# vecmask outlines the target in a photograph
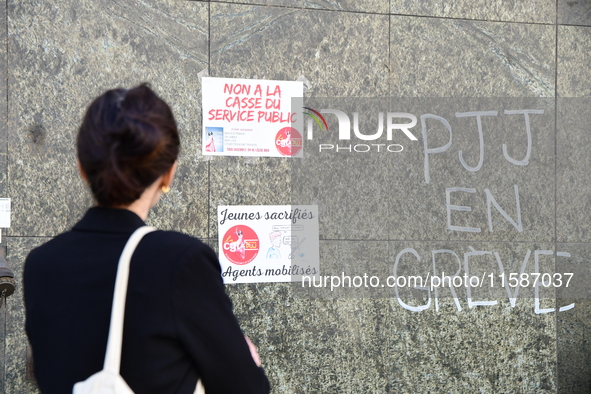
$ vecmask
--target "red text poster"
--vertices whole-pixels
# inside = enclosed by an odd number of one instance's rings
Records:
[[[298,130],[294,127],[301,109],[291,108],[292,98],[303,97],[303,83],[299,81],[278,81],[220,78],[207,77],[202,79],[203,139],[202,155],[278,157],[303,157],[303,145],[302,130]]]

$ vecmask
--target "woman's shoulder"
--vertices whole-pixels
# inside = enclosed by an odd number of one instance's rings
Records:
[[[216,254],[209,245],[196,237],[175,231],[158,230],[145,236],[145,242],[141,243],[138,247],[149,253],[155,254],[164,253],[169,256],[172,260],[189,261],[201,260],[209,263],[219,269],[219,262]]]
[[[59,251],[63,250],[63,245],[68,245],[71,237],[70,235],[71,231],[67,231],[56,236],[36,246],[30,250],[27,256],[26,261],[26,265],[29,265],[36,261],[45,259],[47,255],[48,256],[53,256]]]
[[[181,232],[165,230],[158,230],[145,236],[151,242],[156,242],[165,247],[178,250],[191,251],[209,251],[212,249],[209,245],[198,238]]]
[[[172,231],[158,230],[145,236],[145,240],[142,240],[138,246],[138,258],[158,262],[155,264],[160,264],[166,260],[167,269],[174,277],[181,276],[193,277],[197,276],[208,280],[213,276],[221,278],[221,267],[217,256],[211,247],[201,240],[195,237],[180,232]]]
[[[104,257],[111,257],[115,259],[119,256],[128,236],[120,233],[100,234],[75,231],[69,231],[59,235],[30,251],[27,258],[26,266],[38,266],[37,262],[45,262],[49,258],[61,256],[59,260],[75,260],[81,257],[92,261],[94,255],[100,255]],[[144,236],[138,245],[135,253],[143,256],[148,261],[164,258],[170,262],[187,259],[209,261],[214,265],[218,265],[217,256],[211,247],[196,237],[175,231],[157,230]]]

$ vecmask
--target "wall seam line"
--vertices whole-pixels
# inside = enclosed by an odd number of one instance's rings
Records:
[[[208,202],[206,231],[208,240],[211,238],[211,210],[212,206],[211,195],[211,160],[207,160],[207,190],[208,196],[207,198]],[[208,2],[208,65],[207,63],[208,76],[212,74],[211,67],[211,2]],[[203,123],[204,120],[202,116],[202,123],[200,132],[202,135],[203,140]],[[202,96],[203,94],[203,86],[202,89]]]
[[[555,103],[554,114],[555,118],[554,131],[554,163],[555,161],[554,176],[555,187],[554,194],[554,220],[555,240],[554,251],[558,250],[557,215],[557,197],[558,181],[557,176],[558,158],[557,137],[558,131],[557,127],[558,125],[558,9],[559,7],[558,0],[556,0],[555,17],[555,97]],[[558,367],[559,359],[558,355],[559,351],[558,337],[559,335],[559,325],[558,312],[555,312],[555,339],[556,349],[555,358],[556,362],[555,366],[556,392],[558,393],[560,388],[559,365]],[[554,272],[556,272],[556,255],[554,258]],[[555,290],[555,304],[558,304]],[[559,306],[555,305],[556,309]]]

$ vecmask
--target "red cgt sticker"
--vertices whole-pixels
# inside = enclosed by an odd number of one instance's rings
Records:
[[[290,127],[287,127],[280,129],[275,138],[275,142],[277,150],[284,156],[293,156],[298,154],[302,147],[302,137],[298,130],[294,128]]]
[[[250,263],[257,256],[259,249],[259,239],[255,231],[249,227],[244,225],[237,225],[232,227],[225,233],[222,244],[223,248],[223,252],[227,259],[231,262],[238,265],[244,265]]]

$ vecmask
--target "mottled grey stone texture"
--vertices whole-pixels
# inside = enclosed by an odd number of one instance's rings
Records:
[[[384,365],[384,347],[381,329],[389,308],[387,300],[371,298],[343,299],[319,298],[316,293],[302,292],[299,284],[268,284],[228,285],[226,289],[233,301],[235,312],[246,334],[250,336],[259,348],[264,366],[272,385],[274,393],[332,393],[336,392],[375,393],[387,392],[388,378]],[[383,257],[387,246],[384,242],[365,242],[321,241],[322,264],[333,264],[332,260],[349,256],[347,263],[357,263],[366,268],[373,259]],[[364,256],[364,262],[355,259]],[[355,273],[360,267],[352,267]]]
[[[213,157],[210,161],[210,185],[217,185],[210,188],[209,231],[210,238],[218,237],[217,228],[217,207],[221,205],[287,205],[291,203],[290,171],[290,159],[284,158],[254,158],[232,157]]]
[[[305,8],[320,9],[342,11],[359,11],[369,13],[388,13],[389,0],[271,0],[267,1],[261,0],[229,0],[230,3],[241,3],[271,6],[275,6],[299,8]]]
[[[534,2],[525,0],[495,0],[489,1],[475,0],[439,1],[390,0],[391,13],[396,14],[424,16],[431,16],[447,18],[473,19],[484,20],[516,22],[555,23],[556,19],[556,2],[551,0],[539,0]]]
[[[386,366],[390,376],[388,392],[534,392],[551,393],[556,392],[555,327],[553,314],[542,317],[534,315],[530,308],[525,308],[520,305],[514,309],[499,308],[495,312],[482,308],[456,314],[448,313],[436,314],[432,313],[416,314],[406,311],[393,312],[384,331],[391,333],[385,352],[392,356]],[[393,298],[390,303],[393,309],[398,307]]]
[[[353,300],[331,299],[313,299],[293,297],[289,284],[257,284],[238,286],[231,285],[227,288],[235,304],[235,311],[246,334],[252,337],[259,348],[264,366],[272,385],[274,393],[285,393],[386,392],[387,378],[382,359],[383,345],[378,335],[381,329],[381,322],[388,306],[384,299],[357,299]]]
[[[0,4],[0,89],[0,119],[2,120],[0,126],[0,192],[4,198],[5,197],[7,185],[7,140],[8,136],[7,113],[7,86],[6,77],[7,73],[6,26],[6,3],[4,2]]]
[[[13,200],[13,235],[35,234],[52,236],[69,228],[93,202],[77,174],[75,154],[75,136],[84,111],[91,99],[108,88],[129,87],[144,81],[151,82],[158,93],[172,104],[183,138],[183,151],[179,166],[179,179],[184,183],[167,196],[159,208],[160,219],[152,221],[162,228],[176,228],[202,237],[206,232],[207,166],[199,163],[201,117],[200,112],[200,85],[197,73],[207,67],[208,4],[203,2],[152,1],[139,3],[83,2],[73,0],[58,2],[8,2],[9,92],[9,151],[10,195]]]
[[[303,75],[311,82],[312,90],[308,93],[317,96],[379,97],[388,95],[388,16],[354,13],[302,10],[286,8],[264,7],[216,3],[211,2],[211,52],[210,75],[216,77],[225,77],[280,80],[294,80]]]
[[[7,181],[7,141],[8,129],[6,120],[7,118],[7,105],[6,96],[7,88],[6,84],[7,62],[6,39],[6,2],[0,3],[0,104],[0,117],[1,121],[0,126],[0,189],[1,197],[6,197]],[[7,314],[5,306],[0,306],[0,393],[5,393],[6,372],[7,362],[5,351],[6,335],[6,322]]]
[[[389,373],[389,392],[556,392],[555,332],[555,314],[535,315],[532,296],[517,299],[515,308],[511,308],[506,295],[497,299],[498,305],[468,308],[465,292],[460,289],[457,293],[462,311],[458,311],[454,302],[445,290],[439,293],[439,312],[435,311],[434,305],[424,312],[410,312],[404,309],[395,298],[390,299],[391,310],[382,327],[386,352],[391,356],[385,360],[385,366]],[[498,251],[507,270],[521,264],[526,249],[551,247],[553,245],[543,245],[464,243],[391,242],[390,247],[393,262],[396,254],[404,248],[415,248],[421,257],[421,263],[410,266],[416,275],[424,275],[432,268],[431,250],[450,249],[462,256],[471,246],[480,251]],[[495,258],[470,264],[472,272],[477,264],[487,272],[498,272],[494,264],[487,266]],[[484,295],[486,289],[479,288],[472,293],[473,300],[496,300]],[[438,275],[444,270],[456,272],[457,264],[441,264],[438,257]],[[419,305],[424,303],[401,296],[402,301],[412,305]],[[408,275],[412,272],[402,270],[398,275]],[[529,268],[534,267],[531,258]],[[461,275],[465,272],[462,266]]]
[[[391,257],[392,251],[387,241],[349,240],[320,240],[320,271],[323,276],[329,275],[338,276],[341,280],[333,282],[333,287],[329,279],[325,288],[321,278],[312,282],[308,280],[294,282],[292,289],[294,297],[317,299],[324,298],[328,299],[373,298],[385,298],[395,297],[395,292],[393,288],[379,285],[372,287],[370,279],[374,276],[380,278],[381,284],[385,284],[387,277],[393,274]],[[357,276],[361,278],[353,280]],[[367,278],[362,277],[367,274]],[[360,283],[360,280],[366,283]],[[342,285],[338,283],[342,281]]]
[[[18,284],[14,294],[7,299],[6,341],[5,356],[7,361],[5,372],[5,378],[4,394],[38,393],[35,380],[26,379],[26,354],[28,342],[24,329],[25,321],[25,311],[23,297],[22,277],[25,259],[29,252],[34,248],[49,240],[51,238],[36,237],[34,238],[3,238],[2,242],[7,248],[7,260],[13,271]]]
[[[270,381],[273,393],[318,393],[349,392],[353,393],[386,392],[387,380],[382,363],[379,333],[382,316],[388,307],[386,300],[361,298],[349,300],[327,297],[327,292],[309,292],[297,283],[282,283],[278,284],[231,284],[226,286],[226,291],[233,303],[235,313],[245,334],[251,338],[259,350],[263,366]],[[375,242],[359,242],[340,248],[345,242],[332,243],[321,241],[321,258],[323,266],[332,263],[331,259],[349,256],[348,262],[366,252],[363,267],[368,268],[370,260],[384,255],[386,244]],[[218,254],[218,239],[207,239],[206,243]],[[351,254],[358,245],[360,249]],[[342,265],[335,265],[335,270]]]
[[[391,96],[399,97],[553,97],[555,93],[555,27],[543,25],[483,22],[399,16],[392,16],[390,25],[391,65]]]
[[[351,297],[352,292],[364,292],[363,288],[351,289],[346,299],[324,290],[302,291],[299,284],[228,285],[227,289],[234,302],[236,312],[247,334],[253,336],[260,349],[264,364],[276,393],[391,392],[533,392],[556,392],[556,315],[550,314],[535,315],[532,293],[522,289],[522,296],[512,309],[506,296],[498,298],[498,305],[468,308],[465,292],[457,292],[462,311],[457,311],[453,299],[439,292],[439,312],[435,311],[434,300],[428,310],[418,313],[405,310],[395,298],[372,298],[366,294],[356,298]],[[385,252],[392,256],[391,265],[395,254],[404,248],[414,247],[422,257],[422,264],[414,274],[425,275],[431,264],[430,251],[449,247],[460,255],[469,250],[466,243],[321,241],[321,268],[324,274],[333,274],[340,270],[352,275],[372,272],[384,279],[388,273],[382,260]],[[508,271],[520,266],[527,248],[532,250],[528,268],[533,269],[533,250],[550,248],[553,244],[470,244],[477,249],[499,252]],[[553,307],[553,300],[542,299],[542,307]],[[453,268],[438,261],[438,270]],[[413,304],[413,300],[401,295],[403,302]],[[553,266],[551,257],[546,263],[545,268]],[[473,293],[474,300],[482,299]],[[300,375],[309,370],[305,378]]]
[[[589,61],[589,51],[591,47],[591,27],[567,26],[558,26],[558,40],[560,44],[558,48],[558,57],[560,60],[557,69],[557,75],[558,83],[557,93],[559,97],[586,97],[591,95],[591,85],[589,82],[589,76],[591,72],[591,64]]]
[[[591,98],[585,97],[578,98],[558,98],[557,146],[557,205],[556,209],[557,219],[557,240],[561,242],[591,242],[591,221],[586,213],[591,211],[591,192],[588,187],[590,177],[588,168],[591,164],[591,158],[586,150],[578,149],[583,146],[587,147],[591,142],[591,137],[589,133],[589,125],[591,121]]]
[[[6,320],[7,316],[6,309],[5,307],[0,310],[0,392],[5,393],[6,369],[6,358],[5,354],[6,332]]]
[[[558,24],[591,26],[591,2],[588,0],[557,0],[558,8]]]
[[[589,338],[589,321],[591,318],[591,307],[589,299],[577,299],[569,301],[576,301],[576,308],[564,314],[559,315],[557,321],[557,384],[559,393],[587,393],[591,391],[591,344]]]
[[[590,144],[588,128],[591,118],[589,76],[591,71],[587,57],[591,44],[591,27],[559,26],[559,44],[558,86],[557,131],[556,129],[557,153],[557,241],[568,242],[589,242],[591,238],[591,229],[588,216],[590,191],[588,187],[590,158],[585,149],[578,149]]]
[[[575,302],[575,308],[565,313],[557,314],[557,353],[558,393],[588,393],[591,389],[591,348],[589,326],[589,322],[591,318],[591,297],[589,286],[591,275],[591,268],[588,257],[591,251],[588,243],[584,244],[559,244],[557,248],[570,252],[571,258],[562,258],[557,262],[556,271],[571,272],[575,274],[572,281],[578,281],[585,284],[584,291],[578,291],[573,294],[564,294],[566,289],[562,288],[558,295],[560,305],[568,305]]]
[[[387,240],[393,223],[390,219],[393,213],[399,206],[392,206],[390,202],[392,193],[399,193],[387,182],[397,154],[384,152],[375,154],[359,152],[355,152],[353,145],[357,142],[376,143],[385,142],[385,138],[375,141],[346,140],[338,140],[339,125],[334,114],[324,114],[329,130],[320,130],[314,125],[313,140],[305,140],[305,158],[292,160],[291,182],[293,204],[314,204],[319,206],[320,239]],[[388,110],[388,99],[348,98],[311,98],[304,101],[304,106],[317,109],[337,109],[346,113],[353,125],[353,112],[357,112],[359,128],[366,134],[376,133],[378,122],[378,109],[383,112]],[[321,146],[333,145],[333,149],[319,151]],[[354,126],[351,126],[351,134],[354,135]]]

